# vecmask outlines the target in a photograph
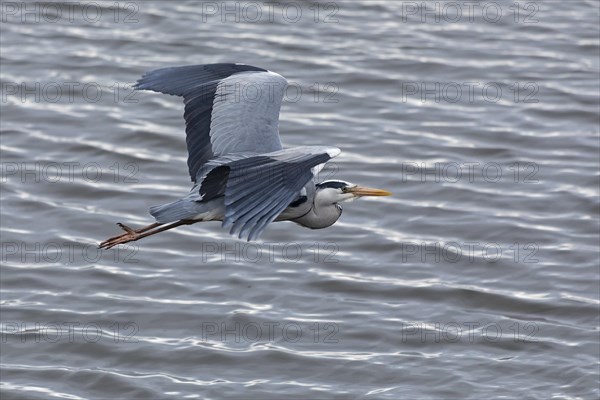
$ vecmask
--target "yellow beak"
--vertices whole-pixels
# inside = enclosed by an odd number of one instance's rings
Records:
[[[392,195],[392,193],[388,191],[385,190],[372,188],[356,186],[357,187],[346,189],[346,192],[351,193],[358,197],[361,196],[388,196]]]

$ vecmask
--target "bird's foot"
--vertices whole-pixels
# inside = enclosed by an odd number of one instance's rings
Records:
[[[122,223],[117,223],[118,226],[125,231],[125,233],[110,238],[100,243],[99,248],[104,249],[109,249],[119,244],[122,244],[137,240],[140,233],[141,233],[147,230],[147,228],[143,228],[138,230],[135,230]]]

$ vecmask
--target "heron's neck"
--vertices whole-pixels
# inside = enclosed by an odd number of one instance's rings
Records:
[[[319,229],[328,227],[334,224],[338,220],[342,213],[342,208],[333,204],[325,206],[316,204],[313,204],[313,207],[304,215],[299,218],[292,220],[295,222],[303,226],[313,229]]]

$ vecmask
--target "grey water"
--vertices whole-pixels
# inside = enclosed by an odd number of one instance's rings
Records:
[[[3,399],[176,399],[189,398],[458,399],[473,398],[597,399],[600,395],[599,293],[599,123],[599,2],[590,0],[465,2],[337,1],[325,2],[181,2],[135,1],[62,3],[2,2],[1,40],[1,323],[0,388]],[[119,233],[116,221],[138,227],[152,222],[146,208],[182,197],[189,192],[182,99],[132,90],[131,86],[144,72],[161,66],[237,62],[263,67],[285,76],[290,83],[281,112],[280,131],[284,145],[335,145],[343,150],[320,174],[320,179],[341,179],[394,192],[393,197],[362,199],[345,205],[339,222],[325,230],[309,230],[287,222],[273,223],[258,242],[248,243],[233,238],[215,222],[180,228],[111,250],[98,251],[97,243]]]

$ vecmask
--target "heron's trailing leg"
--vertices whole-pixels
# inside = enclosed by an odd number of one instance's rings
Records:
[[[132,233],[133,232],[138,233],[142,233],[162,225],[162,224],[158,223],[154,223],[146,226],[139,229],[135,229],[135,230],[121,223],[117,223],[118,226],[126,232],[122,234],[112,237],[100,243],[99,248],[105,247],[104,246],[104,245],[115,240],[126,236]]]
[[[127,233],[108,239],[100,244],[99,248],[109,249],[117,245],[139,240],[139,239],[159,233],[183,225],[189,225],[199,221],[191,220],[180,220],[180,221],[152,230],[152,229],[162,225],[159,223],[155,223],[137,230],[135,230],[121,223],[117,224]]]

